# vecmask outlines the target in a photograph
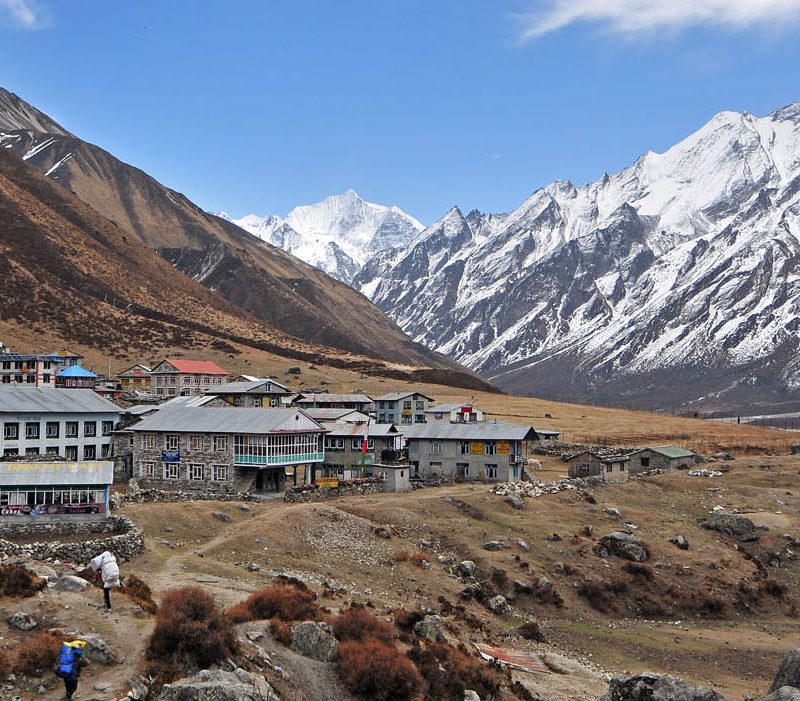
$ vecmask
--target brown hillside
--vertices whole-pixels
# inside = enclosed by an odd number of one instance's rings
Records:
[[[181,194],[167,188],[141,170],[124,163],[106,151],[77,138],[20,98],[0,88],[0,130],[4,131],[3,147],[50,177],[125,231],[160,253],[176,267],[251,314],[293,336],[346,351],[403,364],[464,371],[459,364],[410,340],[398,327],[360,293],[222,219],[201,210]]]
[[[165,349],[191,349],[192,354],[240,354],[243,349],[401,378],[423,377],[444,372],[446,381],[477,387],[487,385],[468,373],[395,366],[295,338],[239,310],[231,303],[177,271],[145,245],[9,153],[0,151],[0,248],[2,255],[0,266],[5,291],[0,300],[0,315],[4,330],[25,328],[29,342],[47,339],[47,346],[58,343],[96,349],[100,359],[141,357],[149,358]]]

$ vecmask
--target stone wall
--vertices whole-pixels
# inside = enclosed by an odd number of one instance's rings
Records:
[[[383,481],[377,477],[369,477],[339,482],[338,488],[320,488],[315,485],[305,485],[289,488],[283,497],[286,502],[305,502],[320,501],[339,497],[383,493]]]
[[[218,501],[259,501],[259,495],[248,492],[229,493],[225,492],[212,492],[188,490],[165,490],[138,486],[125,494],[115,493],[110,499],[115,509],[130,503],[159,502]],[[139,484],[146,481],[138,481]]]
[[[16,556],[27,556],[37,560],[56,559],[81,564],[86,563],[95,556],[107,550],[112,552],[122,562],[130,560],[144,549],[144,538],[138,527],[127,517],[118,515],[109,517],[105,523],[73,524],[37,524],[21,525],[15,524],[12,528],[15,535],[31,536],[41,534],[49,537],[80,533],[95,532],[106,536],[83,542],[69,542],[57,540],[19,544],[0,538],[0,560]],[[0,527],[0,535],[10,535],[9,529]],[[103,531],[94,529],[103,526]]]

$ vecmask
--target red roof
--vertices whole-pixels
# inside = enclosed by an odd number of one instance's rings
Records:
[[[227,376],[228,372],[221,368],[215,363],[210,361],[177,359],[171,358],[166,358],[165,361],[177,369],[180,373],[202,374],[215,375],[223,375]]]

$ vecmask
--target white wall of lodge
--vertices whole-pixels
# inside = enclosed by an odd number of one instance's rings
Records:
[[[111,434],[119,418],[118,414],[108,413],[77,414],[71,413],[50,413],[32,414],[23,413],[19,414],[0,414],[0,456],[29,455],[59,455],[69,460],[94,460],[109,456],[111,452]]]

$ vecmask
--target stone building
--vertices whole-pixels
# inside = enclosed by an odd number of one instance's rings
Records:
[[[292,401],[293,404],[304,409],[320,408],[352,409],[368,414],[373,411],[374,403],[372,399],[366,395],[354,393],[348,394],[336,394],[324,392],[318,393],[299,393]]]
[[[431,422],[468,423],[485,421],[485,413],[471,403],[466,402],[464,403],[453,403],[439,404],[428,408],[424,410],[426,421]]]
[[[582,452],[563,459],[569,464],[568,473],[570,477],[588,477],[593,476],[598,477],[607,482],[626,482],[629,477],[629,459],[628,455],[619,454],[615,455],[602,455],[589,451]]]
[[[134,434],[132,453],[133,472],[143,485],[165,488],[230,492],[266,492],[283,490],[287,480],[294,484],[311,483],[324,459],[323,437],[327,431],[325,427],[297,409],[279,409],[178,407],[159,411],[127,429]]]
[[[24,386],[0,385],[0,421],[2,428],[0,435],[0,452],[4,457],[20,455],[37,456],[60,456],[70,461],[93,461],[109,456],[111,452],[112,433],[120,417],[120,408],[88,389],[40,389]]]
[[[7,385],[23,385],[39,388],[54,388],[56,374],[62,370],[77,364],[84,357],[67,351],[46,354],[24,353],[12,352],[9,348],[0,343],[0,384]]]
[[[463,480],[516,481],[523,477],[523,468],[527,461],[527,441],[535,439],[536,433],[533,427],[502,422],[484,422],[462,423],[436,422],[401,427],[408,451],[408,457],[415,477]]]
[[[393,392],[375,398],[375,410],[378,423],[393,423],[399,425],[422,424],[426,423],[426,411],[433,399],[418,392]]]
[[[654,469],[670,470],[677,469],[687,469],[696,464],[697,456],[693,451],[673,445],[664,445],[660,446],[651,446],[638,450],[630,455],[630,473],[635,474]]]
[[[130,392],[138,392],[146,394],[150,393],[152,385],[151,368],[141,364],[137,364],[119,372],[116,376],[117,381],[123,391]]]
[[[151,372],[153,394],[159,397],[168,397],[182,395],[204,395],[207,389],[224,384],[227,380],[229,374],[215,363],[208,361],[167,358],[155,366]]]
[[[379,424],[332,422],[325,422],[325,427],[328,431],[325,437],[325,458],[322,468],[323,475],[347,480],[363,476],[368,472],[367,466],[385,460],[398,461],[401,451],[401,433],[391,424]],[[367,442],[366,453],[362,452],[365,438]]]
[[[235,382],[230,382],[212,387],[206,390],[206,394],[221,397],[232,406],[241,407],[274,408],[281,408],[287,402],[283,401],[294,394],[284,385],[273,379],[268,378],[262,380]]]

